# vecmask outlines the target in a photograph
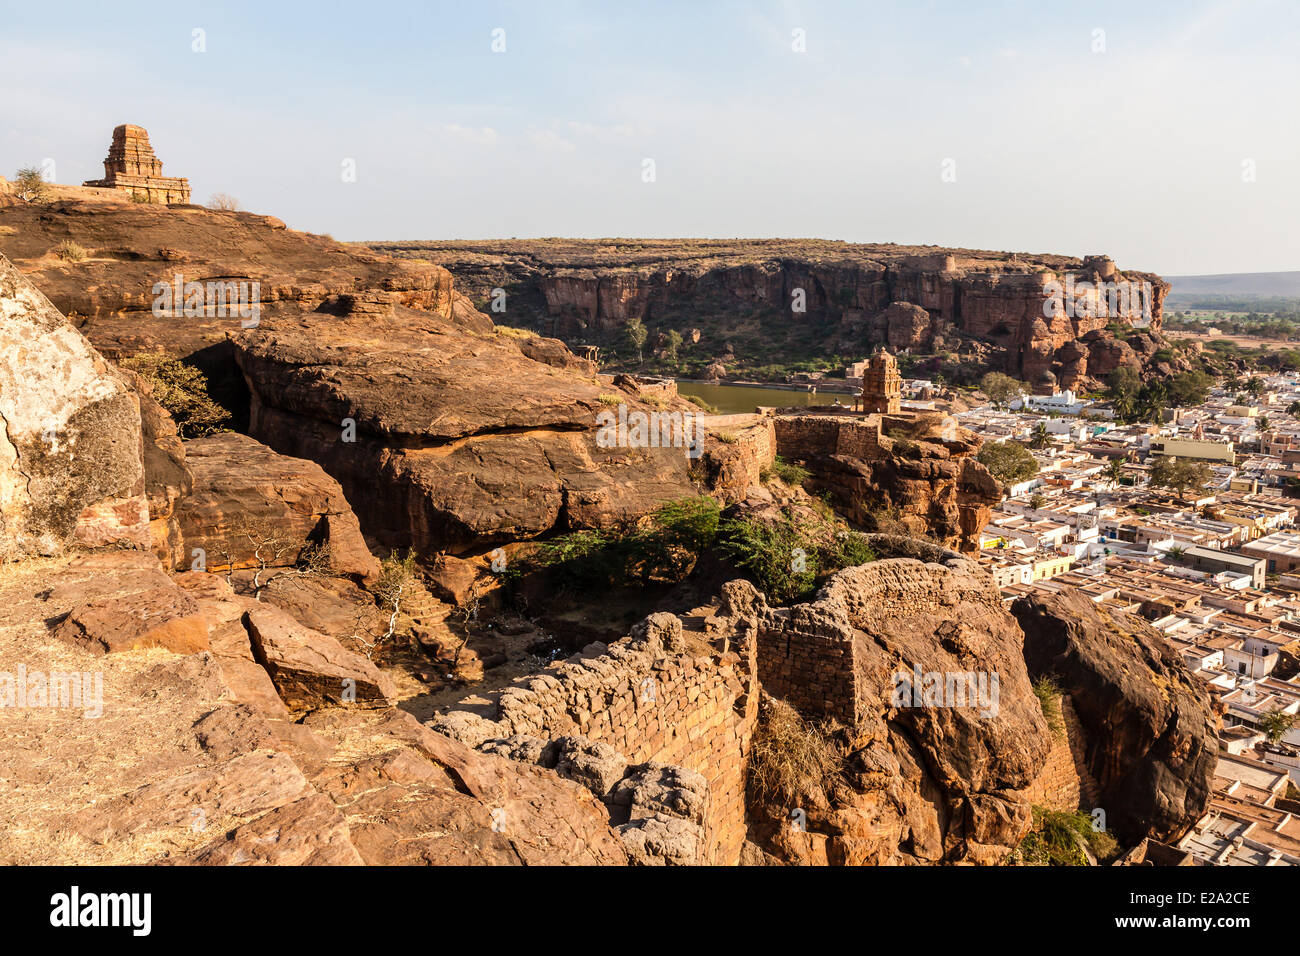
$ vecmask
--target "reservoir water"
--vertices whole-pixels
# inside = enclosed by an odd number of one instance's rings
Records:
[[[752,413],[757,406],[793,407],[834,404],[837,400],[843,405],[852,405],[853,396],[845,393],[811,392],[802,389],[772,388],[679,381],[677,385],[679,394],[683,396],[696,396],[716,407],[723,414]]]

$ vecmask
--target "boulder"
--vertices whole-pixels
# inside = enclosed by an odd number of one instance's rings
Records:
[[[1070,698],[1085,732],[1087,767],[1100,786],[1099,806],[1106,811],[1108,824],[1126,846],[1147,839],[1173,843],[1204,813],[1212,791],[1219,750],[1217,724],[1207,692],[1157,630],[1136,616],[1100,609],[1082,593],[1036,593],[1016,600],[1011,608],[1025,634],[1025,655],[1032,677],[1051,677]]]
[[[906,349],[920,350],[929,347],[933,339],[930,314],[920,306],[907,302],[892,302],[881,316],[886,332],[886,341],[891,350],[896,352]]]
[[[832,719],[848,729],[841,776],[846,785],[823,792],[816,784],[795,803],[808,815],[806,829],[796,832],[789,824],[790,803],[751,803],[751,834],[767,851],[792,861],[871,865],[959,862],[993,864],[1002,861],[1031,827],[1031,807],[1023,792],[1039,775],[1051,748],[1050,733],[1033,692],[1023,656],[1021,632],[988,574],[959,556],[942,564],[907,558],[882,559],[835,573],[812,601],[785,609],[770,608],[732,590],[731,603],[757,622],[759,679],[767,692],[796,708],[804,719]]]
[[[54,629],[55,636],[105,653],[153,648],[162,648],[183,654],[197,653],[209,649],[208,624],[198,605],[185,591],[168,581],[162,586],[126,595],[94,599],[75,607]]]
[[[252,641],[253,651],[258,662],[266,669],[285,703],[293,710],[311,709],[329,704],[386,705],[396,693],[391,679],[382,673],[367,659],[346,649],[336,639],[304,627],[286,612],[269,605],[262,605],[246,610],[243,620]]]
[[[204,554],[207,568],[220,571],[228,568],[289,567],[299,562],[310,547],[317,545],[327,548],[327,567],[338,573],[373,579],[379,572],[379,563],[366,546],[356,517],[337,482],[313,462],[278,454],[250,437],[230,432],[184,442],[185,459],[193,478],[193,487],[178,511],[186,555],[183,567],[188,567],[197,548]]]
[[[554,742],[556,748],[554,770],[559,776],[586,786],[597,797],[604,798],[623,776],[627,768],[627,759],[608,744],[590,740],[581,736],[573,735],[557,738]]]
[[[148,547],[150,540],[139,402],[131,388],[28,279],[0,255],[0,415],[0,559],[31,554],[55,555],[70,545]]]

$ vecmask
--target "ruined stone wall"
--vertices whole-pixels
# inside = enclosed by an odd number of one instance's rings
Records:
[[[1098,803],[1099,786],[1086,767],[1086,742],[1084,731],[1068,695],[1061,695],[1060,700],[1064,734],[1053,734],[1053,743],[1047,760],[1038,776],[1026,792],[1027,799],[1033,804],[1060,811],[1082,810],[1089,813]]]
[[[877,458],[883,454],[880,443],[881,429],[881,418],[875,414],[852,420],[844,416],[799,415],[795,416],[778,416],[774,423],[777,452],[789,459],[807,460],[818,456],[839,454],[866,460]]]
[[[542,674],[524,678],[500,693],[490,725],[478,724],[471,730],[476,743],[493,736],[523,735],[545,739],[577,734],[612,747],[633,764],[653,762],[683,767],[701,774],[708,782],[709,798],[704,825],[706,850],[702,862],[725,865],[737,864],[745,838],[745,764],[757,720],[758,703],[753,644],[750,640],[727,652],[701,653],[703,646],[666,648],[654,641],[633,636],[549,667]]]
[[[726,435],[729,441],[706,440],[700,464],[713,497],[726,505],[744,499],[752,487],[761,484],[764,470],[773,464],[777,451],[772,417],[767,415],[736,414],[699,417],[699,428],[707,436]]]
[[[774,609],[759,625],[756,643],[756,661],[759,680],[766,692],[789,703],[803,714],[832,718],[848,726],[855,726],[858,715],[858,680],[851,634],[838,622],[823,621],[804,612],[806,605],[790,609]]]

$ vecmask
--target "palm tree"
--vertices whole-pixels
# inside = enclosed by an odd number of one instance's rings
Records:
[[[1112,405],[1115,411],[1116,417],[1123,421],[1127,421],[1132,418],[1135,411],[1135,396],[1128,392],[1117,393],[1112,400]]]
[[[1045,423],[1040,421],[1035,428],[1033,434],[1030,444],[1033,448],[1041,449],[1046,447],[1050,444],[1052,440]]]
[[[1105,473],[1112,489],[1118,485],[1124,474],[1125,467],[1128,462],[1128,455],[1110,459],[1105,469]]]

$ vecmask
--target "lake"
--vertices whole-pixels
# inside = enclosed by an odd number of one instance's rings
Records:
[[[834,404],[837,400],[846,405],[852,405],[853,396],[848,394],[824,392],[812,393],[802,389],[772,388],[679,381],[677,385],[679,394],[683,396],[696,396],[716,407],[724,414],[752,413],[757,405],[782,407],[826,405]]]

